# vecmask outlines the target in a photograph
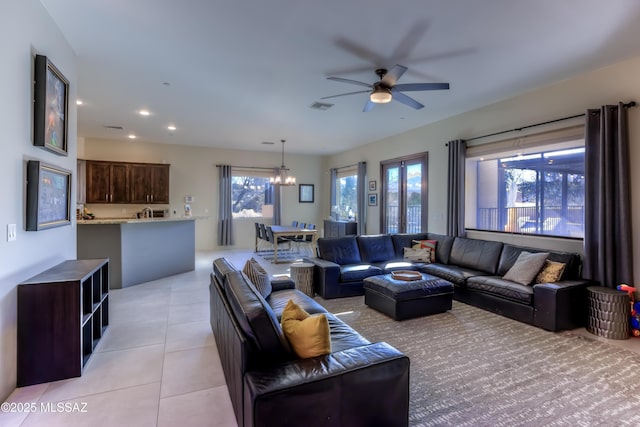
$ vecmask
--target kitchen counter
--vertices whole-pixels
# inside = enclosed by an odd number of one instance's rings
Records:
[[[89,220],[77,220],[77,224],[134,224],[138,223],[161,222],[189,221],[191,221],[198,219],[197,217],[159,217],[157,218],[97,218]]]
[[[148,219],[120,218],[107,218],[77,221],[77,259],[110,258],[110,287],[116,289],[130,286],[193,270],[195,269],[195,217],[168,217]]]

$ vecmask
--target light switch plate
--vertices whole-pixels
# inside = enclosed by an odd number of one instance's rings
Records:
[[[17,229],[16,224],[8,224],[7,227],[7,240],[8,242],[15,241],[17,238]]]

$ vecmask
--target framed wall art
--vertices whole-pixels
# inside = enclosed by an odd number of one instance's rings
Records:
[[[368,194],[368,206],[377,206],[377,193],[370,193],[372,194]]]
[[[68,110],[69,82],[47,57],[42,55],[36,55],[35,59],[34,76],[34,121],[33,144],[59,155],[68,155],[67,141],[68,137]]]
[[[37,231],[71,224],[70,210],[71,202],[71,171],[53,166],[40,161],[30,160],[27,164],[26,231]]]
[[[299,203],[314,203],[314,185],[312,184],[300,184],[299,187]]]
[[[370,182],[369,180],[369,191],[376,191],[377,187],[377,182],[375,180],[371,180]]]

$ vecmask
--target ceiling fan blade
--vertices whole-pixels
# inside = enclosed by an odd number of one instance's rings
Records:
[[[392,99],[415,109],[421,109],[425,106],[412,98],[400,92],[394,87],[392,90]]]
[[[382,79],[381,82],[388,87],[393,87],[398,79],[406,72],[408,68],[397,64],[392,67]]]
[[[337,46],[353,54],[358,57],[367,61],[377,66],[381,66],[387,63],[387,59],[383,57],[376,52],[366,47],[348,39],[344,37],[339,37],[334,40],[334,42]]]
[[[347,93],[340,94],[336,95],[328,96],[320,98],[321,99],[326,99],[344,96],[356,94],[367,93],[371,92],[369,90],[365,90],[363,91],[359,91]]]
[[[347,79],[336,77],[327,77],[328,80],[336,81],[346,83],[358,85],[370,88],[374,87],[371,84],[357,81],[349,79]]]
[[[393,60],[388,62],[392,63],[403,61],[409,57],[423,37],[428,29],[429,25],[428,21],[424,20],[418,20],[409,30],[409,31],[397,45],[390,57]]]
[[[376,104],[369,99],[367,99],[367,101],[363,109],[363,112],[368,112],[372,110],[374,107],[375,105]]]
[[[414,91],[437,90],[446,90],[450,88],[449,83],[410,83],[406,84],[402,84],[396,85],[393,88],[399,91]]]

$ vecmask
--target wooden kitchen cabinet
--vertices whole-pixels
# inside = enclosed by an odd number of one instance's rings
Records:
[[[163,164],[130,164],[131,194],[131,203],[169,203],[169,165]]]
[[[94,161],[86,161],[86,203],[129,203],[129,166],[125,163]]]
[[[97,161],[86,160],[86,203],[157,204],[169,204],[169,190],[170,164],[155,164]]]

